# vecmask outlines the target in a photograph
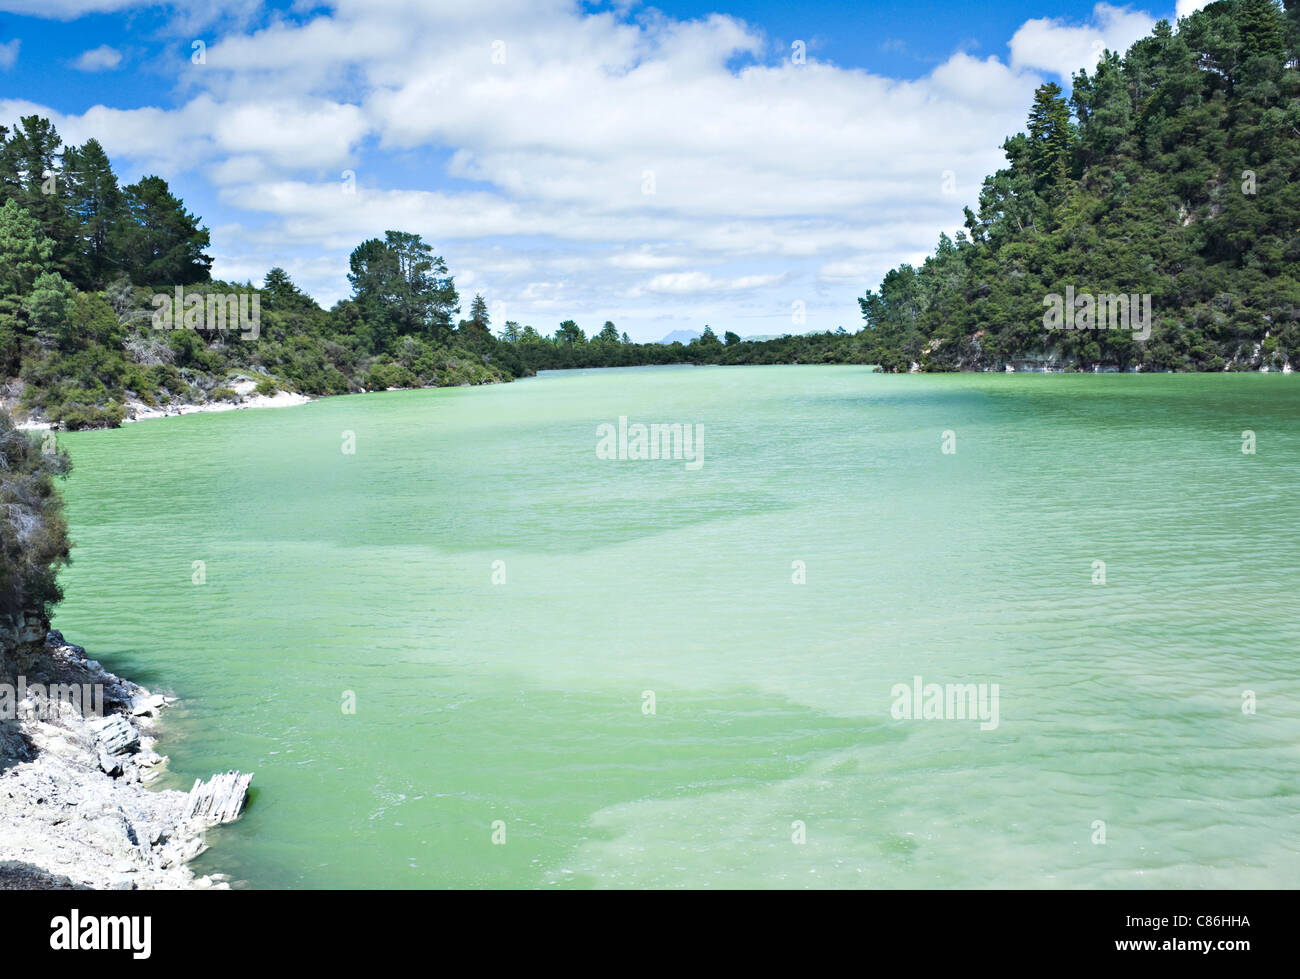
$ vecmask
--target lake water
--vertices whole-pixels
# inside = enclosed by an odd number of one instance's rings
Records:
[[[61,437],[77,467],[66,488],[75,555],[55,625],[116,672],[179,696],[162,742],[175,788],[229,767],[255,771],[254,798],[242,821],[217,831],[196,870],[226,872],[250,887],[1293,887],[1300,879],[1300,541],[1300,380],[1273,376],[876,375],[855,367],[791,367],[563,371],[504,386],[353,395],[291,408],[180,417]],[[635,423],[702,425],[704,461],[599,459],[597,429]],[[896,719],[897,689],[921,683],[997,685],[997,726],[962,717]]]

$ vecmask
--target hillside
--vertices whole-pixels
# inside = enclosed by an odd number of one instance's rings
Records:
[[[984,181],[976,211],[966,208],[965,232],[941,237],[937,250],[918,268],[900,265],[859,302],[868,328],[868,358],[892,370],[996,369],[1022,357],[1086,369],[1105,365],[1152,370],[1278,369],[1300,362],[1300,14],[1300,0],[1288,0],[1286,12],[1271,0],[1223,0],[1181,21],[1177,33],[1164,21],[1123,56],[1109,51],[1093,73],[1077,73],[1069,99],[1052,83],[1038,88],[1025,132],[1005,140],[1008,165]],[[1151,336],[1144,341],[1126,329],[1049,329],[1050,297],[1067,295],[1073,289],[1081,313],[1087,296],[1151,297]]]

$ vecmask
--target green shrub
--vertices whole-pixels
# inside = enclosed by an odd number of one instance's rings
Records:
[[[14,429],[8,414],[0,411],[0,614],[14,616],[21,612],[35,612],[47,617],[51,606],[61,600],[62,594],[56,580],[58,569],[67,561],[70,547],[60,498],[53,485],[53,477],[66,475],[72,467],[67,455],[53,445],[51,435],[46,434],[34,439],[27,433]]]
[[[104,428],[117,428],[122,424],[125,414],[123,406],[119,404],[104,406],[74,403],[62,406],[50,413],[51,421],[70,431]]]
[[[366,387],[371,390],[381,390],[391,388],[406,388],[418,386],[417,380],[410,370],[397,364],[377,364],[371,367],[366,376]]]

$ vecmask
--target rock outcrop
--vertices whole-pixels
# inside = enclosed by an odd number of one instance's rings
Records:
[[[13,616],[0,614],[0,677],[15,676],[32,668],[45,653],[45,639],[49,631],[49,621],[40,614],[33,612],[21,612]]]
[[[96,889],[228,887],[219,876],[196,878],[185,864],[207,848],[204,830],[238,817],[245,803],[251,774],[223,773],[187,792],[149,788],[168,761],[154,750],[158,716],[169,700],[111,674],[55,631],[48,631],[35,656],[30,637],[11,646],[0,682],[16,685],[19,668],[26,688],[96,689],[102,700],[91,697],[81,704],[29,695],[18,706],[15,719],[0,718],[0,862],[12,887],[15,881],[62,881]],[[104,716],[95,716],[101,703]]]

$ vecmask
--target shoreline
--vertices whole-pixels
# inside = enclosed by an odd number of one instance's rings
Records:
[[[1116,374],[1129,375],[1279,374],[1288,376],[1296,372],[1289,363],[1280,369],[1267,369],[1208,371],[1117,369],[1089,371],[1059,368],[963,368],[954,370],[928,371],[915,362],[906,370],[884,371],[878,365],[836,361],[820,363],[726,364],[684,362],[664,364],[640,364],[600,367],[547,368],[505,383],[512,383],[535,378],[544,373],[557,373],[566,371],[623,370],[681,367],[766,367],[799,366],[809,367],[834,366],[875,368],[871,372],[897,376],[951,374],[1029,374],[1091,376]],[[294,407],[320,400],[382,391],[429,390],[441,389],[438,385],[407,388],[389,388],[313,396],[282,390],[272,395],[252,394],[252,384],[248,383],[248,393],[241,393],[240,400],[183,404],[178,406],[152,407],[137,399],[129,399],[123,406],[126,412],[121,425],[160,418],[265,408]],[[24,431],[48,431],[53,429],[52,423],[28,420],[14,422],[14,428]],[[0,408],[13,416],[13,405],[0,400]],[[106,430],[101,427],[86,430]]]
[[[169,759],[154,750],[160,735],[161,715],[174,700],[111,673],[55,630],[49,630],[37,649],[8,662],[0,678],[0,704],[7,708],[0,716],[0,889],[230,889],[224,874],[196,876],[187,864],[208,849],[205,830],[239,818],[252,776],[229,773],[198,783],[188,792],[150,787],[165,770]],[[46,696],[58,684],[96,691],[97,703]]]
[[[279,391],[272,395],[262,395],[252,394],[244,396],[238,401],[207,402],[199,404],[191,403],[170,407],[151,407],[136,399],[129,399],[124,406],[126,414],[122,421],[122,425],[160,418],[205,413],[214,413],[265,408],[292,407],[308,403],[317,399],[295,392]],[[24,431],[48,431],[54,429],[50,422],[27,420],[15,422],[15,428]]]

